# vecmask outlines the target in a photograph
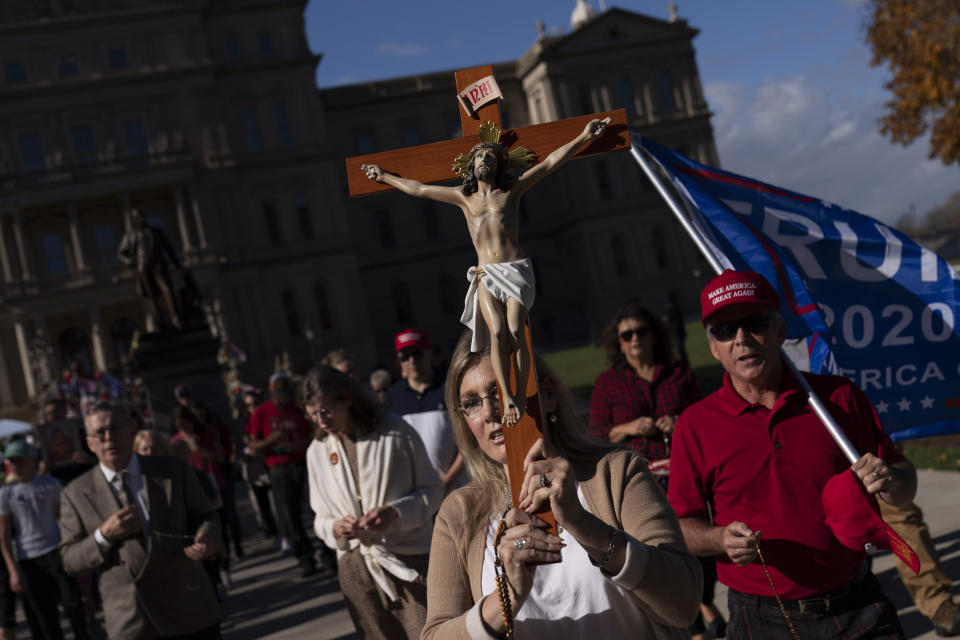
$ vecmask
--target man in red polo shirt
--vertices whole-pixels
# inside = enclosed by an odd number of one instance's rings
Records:
[[[303,577],[311,576],[317,572],[313,546],[303,526],[301,505],[306,486],[306,450],[313,438],[313,430],[303,411],[295,402],[292,381],[285,373],[274,373],[270,379],[270,399],[257,408],[251,416],[246,429],[246,434],[249,438],[248,447],[256,454],[262,453],[267,465],[281,531],[290,540]],[[332,569],[331,552],[323,546],[322,556],[325,569]]]
[[[777,293],[761,275],[751,272],[726,271],[709,282],[701,295],[702,315],[712,354],[726,369],[722,388],[687,409],[677,421],[671,455],[670,502],[677,512],[689,549],[697,555],[717,556],[719,581],[728,586],[730,619],[726,637],[732,640],[792,637],[790,626],[775,598],[774,587],[800,638],[903,638],[896,611],[867,567],[865,550],[844,547],[827,524],[821,493],[830,478],[851,468],[843,453],[806,403],[806,395],[782,362],[779,350],[786,336]],[[806,378],[863,457],[851,467],[866,491],[891,504],[908,504],[916,490],[916,471],[895,449],[865,395],[845,378],[807,374]]]

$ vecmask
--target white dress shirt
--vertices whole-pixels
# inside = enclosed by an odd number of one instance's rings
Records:
[[[138,455],[133,454],[126,468],[121,471],[126,471],[126,481],[136,500],[142,522],[142,536],[144,540],[149,540],[150,519],[145,485]],[[123,490],[118,477],[119,471],[114,471],[100,462],[99,467],[119,504],[120,504],[119,494]],[[102,551],[106,552],[113,546],[113,542],[106,539],[99,527],[94,534],[96,540]]]

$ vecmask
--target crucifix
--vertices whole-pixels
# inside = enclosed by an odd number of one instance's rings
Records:
[[[472,351],[480,351],[489,340],[492,365],[497,379],[501,410],[510,478],[523,478],[522,464],[527,451],[543,432],[543,418],[541,414],[528,317],[534,294],[532,263],[519,247],[519,200],[525,191],[570,159],[629,148],[626,112],[619,110],[504,131],[500,129],[499,93],[491,65],[456,72],[463,138],[346,159],[349,190],[354,197],[395,188],[411,195],[459,206],[464,212],[479,262],[467,272],[470,283],[466,308],[460,320],[473,331]],[[429,183],[451,180],[458,176],[463,179],[463,186],[436,186]],[[514,506],[519,503],[520,482],[510,483]],[[545,518],[554,525],[551,513]]]

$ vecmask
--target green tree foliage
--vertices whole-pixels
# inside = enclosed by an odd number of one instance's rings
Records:
[[[872,66],[886,65],[893,76],[886,86],[894,96],[886,105],[888,109],[880,121],[880,132],[894,141],[906,146],[925,133],[931,132],[929,158],[939,158],[945,165],[960,161],[960,0],[867,0],[866,40],[873,52]]]

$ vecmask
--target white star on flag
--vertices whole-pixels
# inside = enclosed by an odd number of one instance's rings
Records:
[[[878,414],[883,414],[887,413],[889,408],[889,404],[883,401],[877,403],[876,408]]]
[[[926,394],[920,401],[923,409],[930,409],[934,408],[934,404],[935,402],[933,398]]]
[[[904,397],[896,404],[901,412],[905,412],[910,410],[912,402]]]

